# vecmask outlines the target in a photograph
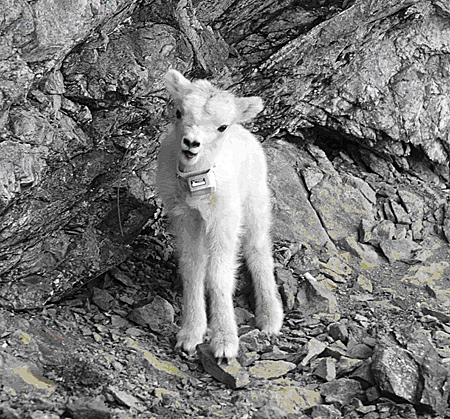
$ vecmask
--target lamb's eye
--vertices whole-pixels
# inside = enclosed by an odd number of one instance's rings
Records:
[[[177,109],[176,112],[176,117],[177,119],[181,119],[182,117],[181,111]]]
[[[219,127],[216,129],[220,132],[224,132],[227,128],[229,126],[225,125],[223,125]]]

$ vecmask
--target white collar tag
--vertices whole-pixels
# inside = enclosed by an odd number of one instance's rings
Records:
[[[181,172],[177,164],[177,177],[182,179],[186,179],[191,196],[202,196],[210,194],[216,190],[216,185],[214,173],[212,169],[203,170],[190,172]]]

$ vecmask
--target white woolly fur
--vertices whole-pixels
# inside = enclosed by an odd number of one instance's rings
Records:
[[[269,334],[278,334],[282,325],[283,313],[274,278],[271,240],[270,235],[270,194],[267,182],[267,165],[263,148],[256,138],[239,124],[252,118],[263,109],[262,101],[259,97],[238,98],[229,92],[219,90],[205,80],[189,81],[176,70],[169,70],[166,76],[166,86],[174,101],[177,108],[175,124],[162,143],[158,159],[157,187],[172,223],[176,240],[180,271],[183,282],[183,312],[181,328],[177,337],[177,346],[190,353],[194,351],[197,344],[201,343],[207,328],[207,317],[205,305],[205,291],[210,297],[211,347],[216,358],[231,358],[236,356],[238,351],[238,337],[233,305],[233,297],[239,250],[241,246],[253,279],[256,301],[256,319],[258,327]],[[216,185],[215,191],[199,196],[190,194],[186,179],[177,175],[177,170],[188,176],[190,172],[205,171],[209,169],[214,176]]]

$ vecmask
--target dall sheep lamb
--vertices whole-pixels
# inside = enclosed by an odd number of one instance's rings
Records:
[[[181,328],[177,336],[177,346],[192,354],[198,344],[202,343],[207,327],[207,317],[205,303],[205,289],[209,296],[210,308],[211,347],[215,357],[219,359],[236,357],[238,350],[238,337],[233,305],[233,296],[240,245],[252,276],[256,300],[256,326],[270,335],[278,334],[282,325],[283,312],[274,277],[270,231],[271,216],[270,193],[267,183],[267,165],[263,148],[256,138],[239,123],[253,119],[263,108],[262,100],[258,97],[237,98],[232,93],[220,90],[204,79],[191,82],[176,70],[169,70],[166,75],[166,86],[176,105],[176,119],[172,130],[163,140],[158,158],[157,187],[173,226],[183,286],[183,311]]]

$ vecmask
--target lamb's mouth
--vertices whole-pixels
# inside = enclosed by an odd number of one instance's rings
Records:
[[[183,150],[183,154],[185,155],[186,159],[190,160],[194,158],[197,154],[198,153],[192,153],[191,151],[187,150]]]

